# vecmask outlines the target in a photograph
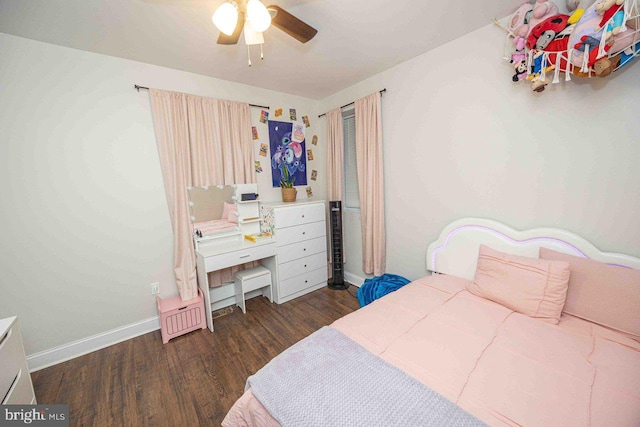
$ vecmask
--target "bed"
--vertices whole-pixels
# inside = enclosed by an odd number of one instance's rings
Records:
[[[416,425],[640,426],[640,342],[632,329],[640,326],[640,280],[640,259],[626,255],[602,252],[581,237],[562,230],[546,228],[518,231],[495,221],[471,218],[456,221],[445,227],[437,240],[429,245],[426,258],[427,270],[432,273],[338,320],[327,328],[332,335],[326,348],[316,347],[322,330],[298,343],[273,360],[248,380],[246,393],[232,406],[222,426],[355,425],[382,425],[366,417],[380,408],[396,420],[383,425]],[[474,285],[482,284],[480,273],[497,262],[489,251],[498,251],[517,264],[525,257],[533,259],[532,263],[571,268],[571,282],[567,285],[556,319],[526,315],[492,299],[474,294]],[[613,288],[603,294],[596,288],[596,322],[578,316],[568,306],[583,302],[589,290],[576,293],[583,273],[577,266],[581,261],[604,266],[604,281]],[[354,362],[333,343],[334,335],[353,343],[366,353]],[[399,371],[392,383],[382,379],[390,374],[359,370],[374,364],[369,357],[385,362],[386,369]],[[622,300],[615,301],[618,285],[614,278],[620,273],[626,282]],[[429,404],[429,414],[444,406],[442,418],[433,420],[422,412]],[[321,366],[306,354],[319,352],[324,360]],[[437,394],[435,403],[424,403],[433,390]],[[619,311],[627,314],[625,319],[608,319]],[[330,379],[332,369],[346,380]],[[541,254],[561,261],[536,260]],[[553,295],[552,289],[545,284],[544,292]],[[352,378],[346,379],[352,371],[360,372]],[[346,402],[348,409],[334,408]],[[293,376],[281,384],[280,377]],[[544,305],[538,302],[536,316]],[[332,358],[331,351],[339,352],[339,357]],[[298,376],[300,384],[290,385]],[[618,331],[616,321],[624,322]]]

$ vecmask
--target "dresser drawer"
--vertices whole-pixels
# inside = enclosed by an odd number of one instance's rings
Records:
[[[278,229],[312,222],[323,221],[325,220],[325,207],[324,203],[314,203],[314,204],[286,207],[277,207],[275,210],[275,228]]]
[[[19,333],[14,324],[7,332],[0,343],[0,372],[0,399],[4,397],[13,383],[15,378],[19,373],[25,358]]]
[[[285,280],[314,270],[322,267],[326,268],[327,262],[327,252],[323,252],[317,254],[295,260],[279,265],[278,270],[280,280]]]
[[[280,298],[284,298],[288,296],[327,281],[328,277],[328,274],[326,266],[291,278],[286,280],[281,280],[279,288],[280,290]]]
[[[4,405],[17,404],[26,405],[34,403],[34,396],[31,381],[29,377],[29,371],[24,367],[19,370],[15,379],[10,386],[11,387],[2,403]]]
[[[326,225],[324,219],[321,221],[284,228],[278,230],[276,242],[277,246],[283,246],[303,241],[325,236],[326,234]]]
[[[285,246],[278,247],[278,264],[280,265],[284,263],[309,256],[317,253],[326,252],[326,239],[324,236],[319,238],[309,240]]]
[[[22,341],[17,323],[16,317],[11,318],[0,319],[0,399],[2,404],[35,404],[36,402],[30,375],[25,355]]]
[[[229,267],[236,266],[248,262],[261,259],[275,255],[275,243],[271,243],[247,248],[231,252],[223,253],[205,258],[205,267],[206,271],[214,271]]]

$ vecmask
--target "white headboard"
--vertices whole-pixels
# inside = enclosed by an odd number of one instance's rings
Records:
[[[474,278],[480,244],[484,244],[496,250],[508,253],[537,258],[540,246],[561,252],[581,257],[589,258],[610,264],[640,269],[640,258],[614,253],[603,253],[586,240],[570,232],[553,228],[539,228],[522,231],[515,230],[501,223],[492,220],[476,218],[465,218],[453,222],[443,229],[438,239],[430,244],[427,251],[427,270],[439,273],[453,275],[471,280]]]

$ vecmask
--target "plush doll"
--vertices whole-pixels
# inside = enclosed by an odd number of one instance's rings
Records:
[[[569,12],[573,12],[572,13],[569,19],[569,24],[576,24],[580,19],[584,13],[586,9],[590,7],[596,0],[566,0],[566,6]]]
[[[510,62],[515,64],[521,60],[526,59],[525,46],[525,39],[521,37],[517,36],[514,40],[515,50],[511,55]]]
[[[515,73],[512,77],[512,82],[518,82],[526,78],[528,75],[526,63],[525,42],[524,38],[517,36],[514,40],[515,48],[516,50],[511,54],[510,63],[514,65]]]
[[[515,63],[514,64],[515,73],[512,77],[512,81],[514,82],[518,82],[522,80],[527,78],[528,76],[529,75],[527,71],[526,60],[523,59]]]
[[[611,74],[616,65],[615,65],[613,61],[607,57],[604,57],[594,63],[592,67],[597,77],[605,77]]]
[[[573,30],[569,39],[568,48],[574,49],[571,56],[571,61],[574,66],[580,68],[582,72],[588,72],[598,60],[602,59],[611,48],[611,43],[604,39],[604,29],[596,30],[602,18],[598,13],[596,9],[595,3],[587,9],[582,17]],[[606,67],[598,67],[601,69],[606,69]]]
[[[508,26],[509,31],[516,36],[526,38],[533,27],[547,18],[559,13],[558,7],[552,2],[548,0],[538,0],[532,5],[528,0],[521,5],[512,16]]]
[[[598,0],[595,4],[596,12],[603,17],[602,18],[599,24],[596,28],[596,31],[600,31],[606,24],[605,37],[607,41],[612,35],[617,35],[621,30],[625,30],[624,23],[624,0]]]
[[[565,50],[568,43],[568,37],[563,37],[563,32],[568,26],[569,15],[558,14],[548,18],[532,28],[527,38],[526,47],[530,49],[546,50],[555,52]],[[566,38],[566,42],[561,40]]]
[[[532,69],[527,79],[532,82],[532,90],[535,92],[543,92],[550,81],[546,78],[547,73],[555,69],[555,65],[549,65],[547,59],[544,54],[544,51],[532,49],[533,59]]]
[[[568,23],[569,15],[560,14],[548,18],[544,21],[536,25],[531,31],[527,39],[527,48],[548,52],[547,58],[550,63],[555,65],[556,70],[556,74],[560,72],[567,72],[568,68],[567,55],[563,53],[567,51],[569,40],[569,36],[572,30]]]

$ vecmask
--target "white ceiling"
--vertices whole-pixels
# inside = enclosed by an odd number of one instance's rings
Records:
[[[490,23],[493,16],[503,16],[509,13],[514,0],[451,1],[441,0],[263,0],[266,5],[272,4],[280,6],[318,30],[316,37],[306,44],[301,44],[273,26],[265,32],[264,61],[260,61],[258,46],[252,47],[253,67],[248,67],[246,46],[242,40],[235,46],[216,45],[218,31],[212,23],[211,16],[222,0],[0,0],[0,32],[83,50],[134,60],[317,99],[321,99],[355,83]]]

